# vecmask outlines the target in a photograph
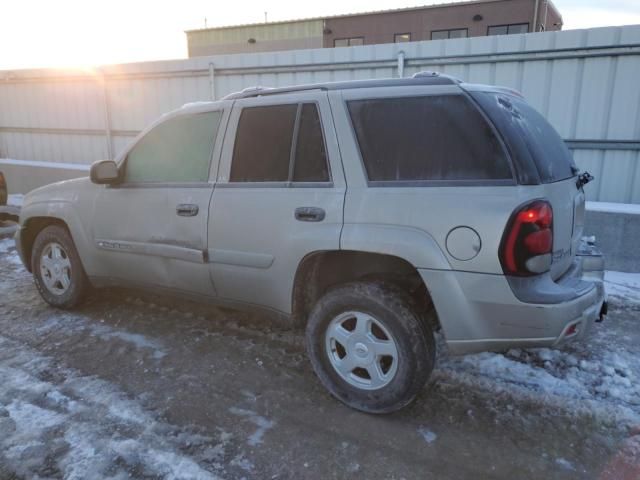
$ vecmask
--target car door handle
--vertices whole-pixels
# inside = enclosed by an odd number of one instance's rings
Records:
[[[324,209],[316,207],[300,207],[295,209],[295,216],[296,220],[310,222],[319,222],[324,220],[326,214]]]
[[[181,204],[176,207],[176,211],[177,215],[182,216],[189,217],[196,216],[199,211],[198,205],[192,204]]]

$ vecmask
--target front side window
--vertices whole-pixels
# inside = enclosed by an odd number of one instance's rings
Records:
[[[506,180],[513,179],[510,166],[501,144],[490,125],[472,103],[462,95],[430,96],[372,99],[349,101],[348,107],[369,181],[431,181]]]
[[[135,183],[162,182],[207,182],[209,177],[209,170],[213,148],[222,115],[221,111],[184,115],[172,118],[158,125],[147,133],[133,148],[127,156],[125,163],[125,182]]]
[[[230,177],[230,182],[329,182],[329,172],[326,151],[318,109],[315,104],[306,103],[244,108],[241,114],[236,135]]]

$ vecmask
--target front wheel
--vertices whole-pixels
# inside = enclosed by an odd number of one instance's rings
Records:
[[[370,413],[388,413],[401,409],[412,401],[423,387],[432,372],[435,361],[435,341],[429,324],[416,313],[409,296],[400,289],[380,282],[355,282],[336,287],[327,292],[317,303],[310,314],[306,332],[306,345],[313,368],[324,386],[337,398],[352,408]]]
[[[31,263],[35,283],[43,299],[52,306],[59,308],[72,308],[79,304],[83,299],[89,286],[89,282],[84,271],[80,258],[70,235],[64,227],[56,225],[52,225],[43,229],[36,237],[32,250]]]

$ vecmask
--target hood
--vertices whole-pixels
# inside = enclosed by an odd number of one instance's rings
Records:
[[[23,203],[23,208],[36,203],[63,202],[76,202],[83,192],[92,185],[88,177],[82,177],[58,182],[43,186],[35,189],[25,195]]]

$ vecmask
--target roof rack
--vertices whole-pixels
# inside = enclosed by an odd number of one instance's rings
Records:
[[[461,83],[461,80],[452,76],[430,71],[423,71],[415,74],[409,78],[399,78],[379,79],[332,82],[272,88],[259,86],[246,88],[239,92],[231,93],[222,99],[227,100],[249,98],[282,94],[306,91],[321,90],[325,91],[332,90],[344,90],[362,88],[389,87],[414,86],[423,85],[453,85]]]

